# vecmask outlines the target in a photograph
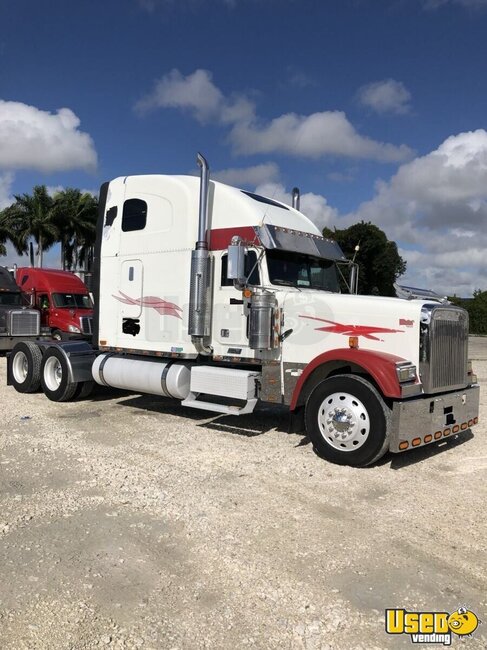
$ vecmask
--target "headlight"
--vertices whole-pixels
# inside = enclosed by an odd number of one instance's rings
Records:
[[[409,362],[403,362],[405,363],[400,363],[396,365],[396,371],[399,383],[404,383],[416,380],[416,366]]]
[[[68,327],[68,331],[74,333],[80,333],[81,331],[78,327],[73,325],[69,325]]]

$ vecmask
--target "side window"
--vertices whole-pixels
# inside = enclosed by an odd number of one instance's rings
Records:
[[[145,201],[138,199],[129,199],[124,202],[122,218],[122,231],[125,232],[140,230],[144,230],[147,219],[147,204]]]
[[[249,278],[248,283],[251,285],[257,286],[261,284],[260,280],[259,269],[257,263],[257,255],[255,251],[249,251],[245,256],[245,274],[247,277],[252,270],[252,272]],[[224,254],[221,259],[221,286],[233,286],[233,281],[228,279],[227,278],[227,254]]]

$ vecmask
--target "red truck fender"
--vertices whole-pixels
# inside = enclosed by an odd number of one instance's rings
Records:
[[[406,360],[395,355],[380,351],[362,350],[358,348],[343,348],[326,352],[314,358],[304,369],[295,386],[290,405],[290,411],[295,410],[302,390],[308,379],[317,368],[330,362],[342,362],[346,365],[352,364],[361,368],[364,372],[372,377],[378,386],[383,396],[391,398],[401,398],[401,390],[396,371],[396,364]]]

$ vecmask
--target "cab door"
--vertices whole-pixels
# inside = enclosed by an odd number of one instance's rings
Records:
[[[222,352],[227,354],[229,350],[240,350],[240,352],[236,351],[232,353],[239,356],[254,356],[254,351],[249,349],[248,330],[248,317],[245,311],[242,293],[233,286],[233,281],[227,279],[227,251],[221,251],[219,263],[215,264],[215,298],[214,302],[215,306],[213,328],[215,340],[224,348]],[[256,286],[261,284],[260,277],[260,269],[256,250],[249,249],[245,257],[245,273],[249,280],[249,284]]]
[[[143,265],[141,259],[131,259],[122,261],[119,291],[120,296],[116,298],[121,302],[120,311],[123,318],[140,318],[142,312],[143,294]]]

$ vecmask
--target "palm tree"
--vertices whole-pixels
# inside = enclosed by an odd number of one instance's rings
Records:
[[[5,245],[10,238],[11,233],[8,225],[8,221],[3,210],[0,214],[0,256],[5,256],[7,253]]]
[[[14,195],[15,203],[5,209],[0,216],[0,222],[4,223],[7,229],[7,238],[11,240],[17,252],[22,255],[27,252],[30,238],[33,238],[37,246],[38,266],[42,268],[43,252],[49,249],[58,239],[58,232],[53,220],[53,200],[49,195],[45,185],[34,186],[32,195],[26,194]]]
[[[68,188],[54,195],[53,222],[57,228],[61,245],[62,265],[63,269],[78,268],[78,264],[83,264],[95,242],[98,200],[89,193],[83,193],[78,189]]]

